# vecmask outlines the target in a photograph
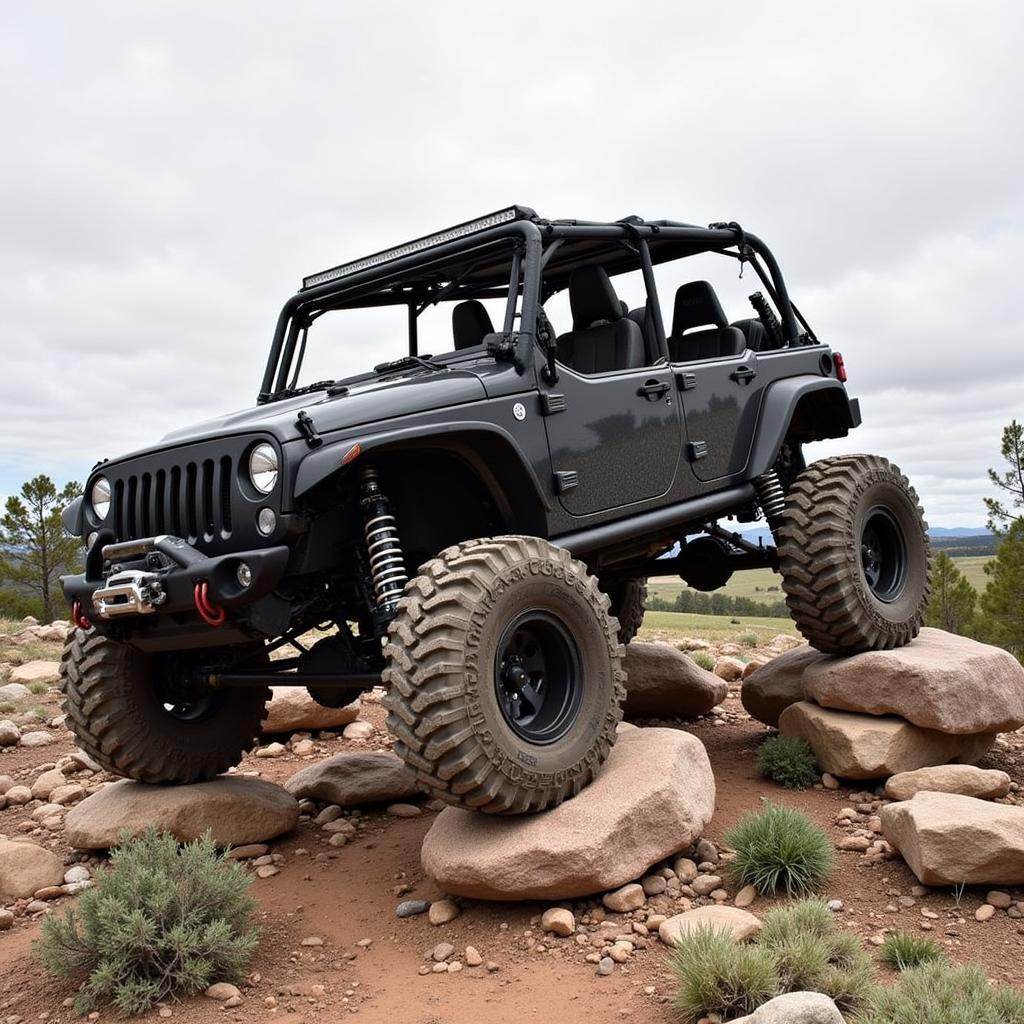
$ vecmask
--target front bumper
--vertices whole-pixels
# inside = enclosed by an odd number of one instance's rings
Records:
[[[290,552],[286,545],[212,556],[207,556],[178,537],[160,535],[153,537],[119,543],[103,543],[102,537],[89,553],[85,574],[60,577],[66,599],[84,616],[99,623],[160,614],[197,612],[197,588],[201,587],[210,604],[224,609],[228,613],[239,611],[270,593],[284,575]],[[243,564],[249,572],[239,572]]]

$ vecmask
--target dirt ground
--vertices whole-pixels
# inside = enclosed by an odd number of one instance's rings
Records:
[[[434,816],[429,809],[413,820],[393,818],[380,809],[367,810],[359,837],[343,847],[328,847],[325,836],[307,817],[291,835],[273,843],[271,851],[284,857],[278,875],[254,881],[263,940],[253,962],[242,1005],[230,1010],[204,997],[170,1005],[171,1016],[188,1022],[285,1018],[291,1024],[357,1014],[366,1021],[408,1024],[519,1023],[533,1019],[607,1021],[628,1019],[662,1022],[677,1020],[671,1005],[673,986],[665,948],[653,937],[610,976],[600,977],[584,958],[593,948],[542,934],[537,923],[547,904],[464,902],[462,914],[448,925],[431,927],[425,915],[399,920],[394,911],[400,900],[443,895],[419,868],[419,845]],[[834,875],[822,896],[843,900],[840,922],[863,937],[868,949],[887,927],[919,932],[923,929],[948,948],[952,961],[980,963],[992,978],[1024,987],[1024,922],[1001,911],[984,924],[973,918],[986,892],[967,890],[958,902],[949,890],[910,895],[917,882],[901,860],[868,866],[857,853],[837,852]],[[727,830],[767,797],[802,809],[838,842],[847,831],[835,822],[839,810],[854,805],[849,788],[790,793],[756,776],[755,749],[767,730],[744,715],[735,685],[725,705],[700,721],[655,723],[693,731],[707,746],[717,781],[717,810],[707,837],[720,845]],[[41,924],[20,906],[14,928],[0,934],[0,1024],[78,1019],[65,1004],[73,989],[48,977],[30,953]],[[362,715],[377,727],[368,741],[317,740],[317,754],[303,758],[290,753],[275,759],[248,757],[240,769],[279,783],[315,759],[352,749],[369,750],[386,747],[382,710],[371,703]],[[0,749],[0,773],[29,781],[74,747],[70,733],[54,727],[57,743],[39,749]],[[431,949],[441,941],[478,950],[485,964],[455,973],[420,975]],[[1004,769],[1024,788],[1024,734],[1004,736],[981,765]],[[0,834],[18,834],[28,816],[23,807],[0,810]],[[59,715],[59,694],[52,692],[32,698],[40,717]],[[42,840],[71,863],[75,857],[58,830]],[[647,901],[650,912],[675,913],[670,897],[656,896]],[[579,917],[598,905],[595,900],[569,904]],[[772,902],[760,898],[751,909],[762,913]],[[51,905],[50,913],[71,902],[67,897]],[[322,945],[301,945],[310,937],[322,939]],[[1024,890],[1012,890],[1014,900],[1024,900]],[[117,1016],[106,1007],[98,1019]]]

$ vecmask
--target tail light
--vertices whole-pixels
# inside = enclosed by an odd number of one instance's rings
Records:
[[[833,355],[833,360],[838,379],[840,382],[845,383],[848,377],[844,359],[841,353],[835,352]]]

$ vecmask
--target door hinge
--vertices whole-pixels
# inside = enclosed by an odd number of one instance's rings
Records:
[[[697,388],[697,378],[695,374],[687,372],[682,372],[677,374],[677,382],[680,389],[685,391]]]
[[[540,396],[542,414],[546,416],[565,411],[567,407],[567,402],[564,394],[551,392],[543,392]]]
[[[694,462],[700,460],[708,455],[708,446],[706,441],[694,441],[688,443],[687,450],[689,461]]]
[[[554,474],[554,480],[556,493],[564,493],[575,488],[578,484],[578,475],[576,471],[567,470],[569,471],[556,471]]]

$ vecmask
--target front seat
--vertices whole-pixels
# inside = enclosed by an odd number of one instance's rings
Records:
[[[741,355],[746,347],[745,337],[740,330],[729,325],[721,305],[711,285],[705,281],[694,281],[680,286],[676,292],[671,333],[667,339],[671,362],[683,362]],[[697,327],[706,329],[688,333],[684,332]]]
[[[494,333],[493,323],[485,306],[478,300],[467,300],[456,305],[452,311],[452,326],[455,350],[460,350],[481,345],[485,336]]]
[[[643,337],[639,326],[625,314],[609,277],[603,267],[593,264],[579,267],[570,274],[568,288],[574,328],[556,340],[556,355],[559,362],[581,374],[596,374],[645,366]]]

